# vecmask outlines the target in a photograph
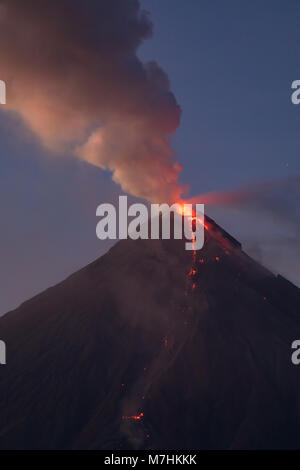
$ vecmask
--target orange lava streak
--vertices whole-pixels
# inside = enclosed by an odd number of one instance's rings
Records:
[[[144,414],[143,412],[142,412],[137,415],[127,416],[122,416],[122,419],[125,420],[134,420],[139,421],[143,418]]]
[[[209,227],[204,221],[201,217],[198,217],[197,218],[195,209],[191,209],[190,207],[184,207],[185,202],[179,202],[178,205],[178,213],[179,213],[183,216],[187,216],[193,222],[197,221],[202,225],[204,226],[207,231],[209,228]]]

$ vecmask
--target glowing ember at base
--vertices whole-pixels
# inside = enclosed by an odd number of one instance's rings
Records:
[[[144,414],[143,412],[142,412],[137,415],[127,416],[122,416],[122,419],[125,420],[132,420],[139,421],[143,418]]]

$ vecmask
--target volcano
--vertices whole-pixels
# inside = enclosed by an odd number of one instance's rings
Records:
[[[0,367],[0,449],[195,449],[299,449],[300,413],[299,403],[300,371],[291,361],[291,343],[300,337],[300,290],[280,276],[275,275],[247,256],[239,243],[207,216],[204,249],[194,252],[185,251],[183,240],[121,240],[106,254],[60,283],[36,296],[0,319],[0,337],[7,345],[7,364]]]

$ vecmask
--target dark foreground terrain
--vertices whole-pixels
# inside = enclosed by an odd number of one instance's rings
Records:
[[[33,298],[0,319],[0,338],[7,343],[7,365],[0,367],[0,449],[259,449],[300,448],[300,368],[291,364],[291,342],[300,338],[300,291],[283,278],[275,276],[248,257],[237,243],[225,234],[211,221],[207,220],[206,241],[204,248],[196,253],[185,251],[183,241],[139,241],[126,240],[118,243],[104,256],[59,284]]]

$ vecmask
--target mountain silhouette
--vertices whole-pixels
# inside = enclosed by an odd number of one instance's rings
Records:
[[[300,370],[291,361],[291,343],[300,337],[300,290],[280,276],[274,275],[243,252],[240,244],[206,216],[205,244],[203,249],[196,252],[185,251],[185,240],[121,240],[106,254],[60,283],[36,296],[0,319],[0,338],[7,343],[7,364],[0,367],[0,449],[274,449],[299,448],[300,414]]]

